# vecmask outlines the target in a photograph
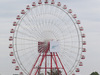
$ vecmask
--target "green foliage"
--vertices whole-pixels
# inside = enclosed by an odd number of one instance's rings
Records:
[[[99,75],[98,72],[93,72],[89,75]]]
[[[60,70],[58,71],[57,69],[53,69],[49,72],[46,72],[49,74],[47,75],[51,75],[52,72],[52,75],[61,75],[61,71]]]
[[[44,75],[42,72],[40,75]]]

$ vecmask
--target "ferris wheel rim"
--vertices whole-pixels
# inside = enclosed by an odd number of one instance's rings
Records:
[[[59,8],[59,9],[63,10],[63,12],[65,12],[66,13],[64,10],[56,6],[55,7]],[[70,17],[71,20],[73,21],[72,18],[69,16],[69,14],[67,13],[68,16]],[[51,4],[46,4],[46,5],[51,5]],[[75,26],[75,23],[73,22]],[[19,56],[18,54],[17,56]],[[44,4],[45,5],[45,4]],[[39,5],[40,6],[40,5]],[[38,6],[37,7],[38,7]],[[26,14],[27,15],[27,14]],[[16,34],[17,35],[17,34]],[[17,47],[16,47],[17,48]],[[17,49],[16,49],[17,50]],[[76,60],[77,61],[77,60]],[[21,62],[21,61],[20,61]],[[76,63],[76,62],[75,63]]]

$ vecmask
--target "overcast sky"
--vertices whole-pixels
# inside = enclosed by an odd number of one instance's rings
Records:
[[[89,75],[91,72],[96,71],[99,73],[100,73],[100,0],[58,0],[64,2],[64,4],[67,3],[65,4],[69,7],[67,8],[72,8],[74,13],[76,13],[78,15],[78,19],[80,19],[85,30],[84,32],[86,35],[87,47],[86,45],[87,51],[87,53],[85,53],[86,59],[83,61],[84,65],[85,66],[81,67],[81,71],[80,73],[76,73],[76,75]],[[14,73],[18,73],[14,71],[14,65],[11,64],[11,61],[12,57],[9,57],[9,55],[10,49],[9,51],[8,46],[10,42],[8,40],[8,36],[9,38],[10,34],[9,32],[12,27],[12,23],[15,19],[16,15],[17,15],[21,12],[19,11],[25,8],[27,4],[32,4],[30,3],[34,0],[0,0],[0,74],[3,75],[12,75]]]

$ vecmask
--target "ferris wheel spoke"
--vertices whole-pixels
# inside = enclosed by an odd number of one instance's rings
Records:
[[[71,39],[72,37],[75,38],[78,36],[76,35],[72,35],[74,36],[67,36],[62,39],[59,40]]]
[[[75,54],[76,56],[77,53],[78,52],[67,48],[65,48],[66,51],[64,52],[70,52],[68,53]],[[64,49],[63,47],[62,49]]]
[[[23,57],[27,55],[32,53],[34,51],[32,50],[28,50],[30,51],[26,52],[19,56],[22,57]]]
[[[28,32],[26,33],[32,34],[32,31],[28,30],[30,29],[24,26],[19,26],[24,30]]]
[[[31,10],[31,16],[33,20],[36,22],[36,26],[37,26],[37,28],[41,28],[39,27],[41,24],[37,24],[40,22],[37,23],[37,21],[36,21],[37,17],[39,17],[39,15],[37,15]],[[42,35],[40,34],[42,31],[40,30],[40,31],[37,30],[38,33],[39,33],[39,34]],[[33,14],[34,14],[34,17],[33,17]],[[39,26],[38,26],[39,25]]]
[[[28,49],[32,49],[34,47],[30,47],[26,48],[20,49],[14,52],[24,51]]]
[[[28,37],[31,37],[37,40],[37,38],[32,36],[33,35],[30,35],[26,33],[19,31],[18,32],[18,33],[24,35]]]
[[[36,54],[31,53],[27,58],[23,58],[25,59],[22,58],[24,57],[20,58],[24,60],[21,61],[25,63],[24,64],[31,61],[31,58],[34,62],[35,60],[33,56],[32,58],[33,55],[36,56],[38,55]],[[33,63],[32,61],[31,63]],[[27,60],[27,61],[26,62],[26,60]],[[29,66],[29,65],[28,64],[28,66]]]
[[[64,65],[67,69],[68,71],[70,68],[70,66],[68,62],[70,61],[66,60],[68,61],[62,60],[66,63],[63,63]]]
[[[61,60],[59,56],[60,55],[56,53],[57,56],[65,72],[66,74],[66,71],[64,67],[67,66],[65,64],[61,62]],[[69,66],[66,67],[66,68],[67,69]],[[66,61],[66,63],[67,63],[67,62]],[[63,64],[64,64],[64,65],[63,66]]]
[[[79,47],[78,46],[66,45],[64,44],[65,49],[66,48],[71,47],[69,48],[74,48],[78,49]]]
[[[50,22],[54,25],[57,27],[56,28],[60,30],[60,28],[55,25],[58,25],[56,24],[54,24],[53,21]],[[60,35],[60,33],[58,34],[56,30],[54,28],[54,32],[55,31],[57,35]],[[48,21],[48,23],[49,23],[49,22]]]
[[[36,28],[37,27],[34,27],[34,25],[33,21],[38,22],[36,21],[35,21],[33,17],[32,18],[28,16],[27,17],[27,18],[31,24],[30,24],[32,28],[33,31],[33,27],[34,29],[34,30],[38,32],[39,33],[37,29]],[[39,26],[36,24],[35,26]],[[35,17],[35,19],[36,19],[36,18]]]
[[[28,38],[17,37],[17,39],[24,40],[30,41],[34,41],[37,42],[37,40],[33,39],[34,38],[30,39],[29,38],[27,39]],[[15,36],[14,38],[16,38]]]
[[[67,54],[67,56],[65,55],[63,56],[67,58],[67,62],[66,63],[70,64],[74,64],[72,63],[76,61],[75,60],[74,56],[71,56]]]
[[[39,33],[35,28],[33,30],[33,28],[30,24],[30,23],[27,24],[25,20],[23,20],[26,25],[27,26],[31,29],[30,33],[32,34],[34,34],[32,33],[37,31],[37,35]],[[39,37],[39,35],[38,35],[35,36]],[[32,25],[33,25],[33,24],[32,23]]]
[[[34,43],[19,43],[16,45],[32,45]]]
[[[59,29],[62,33],[63,34],[62,30],[58,27]],[[56,26],[58,25],[57,23]]]
[[[70,55],[70,53],[66,52],[64,52],[68,55],[65,55],[66,58],[70,60],[76,59],[75,58],[75,57]],[[76,55],[76,54],[75,53],[75,55]]]
[[[22,60],[23,64],[25,64],[27,65],[24,65],[28,68],[29,66],[31,68],[32,65],[28,65],[31,63],[34,63],[30,60],[33,59],[33,61],[35,61],[32,57],[33,55],[36,56],[37,54],[32,54],[34,53],[31,54],[26,58]],[[25,63],[30,63],[28,64]],[[21,59],[22,59],[22,58],[21,57]],[[27,60],[27,61],[26,62],[26,60]],[[29,71],[30,71],[30,70],[29,69]]]
[[[78,41],[72,41],[74,40],[68,41],[67,40],[63,43],[67,43],[65,44],[70,43],[77,43],[78,45]],[[80,40],[79,42],[81,42]]]
[[[65,55],[68,59],[69,57],[69,60],[71,60],[75,59],[75,57],[70,55],[70,53],[69,53],[65,51],[65,53],[67,53],[67,56]]]
[[[28,27],[27,30],[29,28],[32,32],[32,26],[31,28],[29,21],[28,23],[26,19],[23,19],[23,22],[26,27]],[[26,22],[27,22],[27,23],[26,24]]]
[[[72,50],[71,52],[70,49],[66,49],[69,51],[66,51],[72,54],[77,54],[77,52]]]
[[[65,16],[67,15],[61,16],[61,13],[63,15],[61,10],[60,13],[57,11],[53,11],[56,12],[51,15],[58,17],[61,21],[62,20],[63,21]],[[67,19],[68,21],[66,22],[69,22],[69,19]],[[55,10],[55,9],[54,8],[54,10]]]
[[[37,26],[42,24],[36,24],[36,27],[33,27],[36,32],[37,30],[37,34],[39,38],[42,34],[41,35],[42,31],[38,31],[38,29],[41,27]],[[35,22],[37,22],[36,20]],[[39,23],[39,22],[38,21],[38,23]],[[36,30],[36,28],[37,28],[37,29]]]

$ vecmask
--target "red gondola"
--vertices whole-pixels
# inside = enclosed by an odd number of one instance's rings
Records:
[[[85,34],[82,34],[82,38],[85,38]]]
[[[13,26],[17,26],[17,22],[13,22]]]
[[[13,58],[12,63],[15,64],[16,62],[15,58],[14,60]]]
[[[48,0],[45,0],[46,5],[48,2]]]
[[[79,62],[79,66],[83,66],[83,63],[81,62]]]
[[[52,0],[51,3],[51,4],[55,4],[54,0]]]
[[[22,9],[21,14],[25,14],[25,11],[23,10]]]
[[[21,19],[20,15],[17,15],[16,19],[19,20]]]
[[[28,4],[26,7],[27,10],[30,10],[30,6]]]
[[[78,68],[76,68],[76,72],[80,72],[80,69]]]
[[[13,37],[11,35],[9,38],[9,41],[13,41]]]
[[[21,73],[18,75],[24,75],[23,72],[19,72]]]
[[[68,12],[71,13],[72,13],[72,9],[69,9]]]
[[[32,6],[36,6],[36,3],[34,2],[33,1]]]
[[[81,24],[80,20],[77,20],[76,22],[77,24]]]
[[[42,2],[43,1],[39,0],[38,4],[42,4]]]
[[[61,3],[59,2],[58,1],[57,6],[61,6]]]
[[[13,48],[13,45],[11,44],[9,44],[9,48]]]
[[[14,53],[12,52],[10,52],[10,56],[14,56]]]
[[[10,33],[14,33],[16,31],[13,29],[11,29]]]
[[[75,73],[71,74],[74,75],[75,75]]]
[[[83,41],[83,45],[86,45],[86,41]]]
[[[84,30],[83,27],[80,27],[80,31],[83,31]]]
[[[84,48],[83,47],[82,52],[86,52],[86,48]]]
[[[77,18],[77,15],[75,14],[73,14],[73,18]]]
[[[65,5],[64,4],[63,9],[67,9],[67,6]]]
[[[15,70],[19,70],[19,66],[17,66],[16,65]]]
[[[85,59],[85,56],[83,55],[82,54],[81,59]]]

